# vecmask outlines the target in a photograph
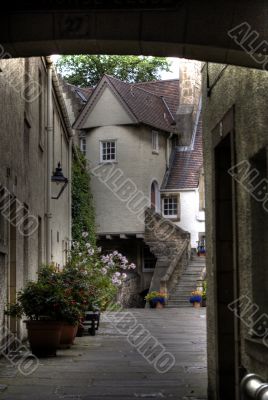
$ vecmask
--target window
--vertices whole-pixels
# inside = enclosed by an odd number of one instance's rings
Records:
[[[153,152],[157,152],[158,154],[159,150],[159,135],[157,131],[152,131],[152,148]]]
[[[163,215],[171,218],[178,217],[178,197],[176,196],[167,196],[169,197],[165,197],[162,199],[162,203]]]
[[[100,156],[101,162],[107,162],[116,161],[116,141],[112,140],[114,141],[102,141],[101,143]]]
[[[146,245],[143,249],[143,271],[146,272],[154,271],[156,263],[157,259],[156,258],[151,252],[149,247],[147,246]]]
[[[81,138],[80,139],[80,149],[83,155],[86,156],[86,139],[87,138],[83,137]]]

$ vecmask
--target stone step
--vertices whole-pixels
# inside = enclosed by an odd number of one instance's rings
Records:
[[[181,291],[175,292],[170,294],[169,297],[171,299],[177,298],[179,296],[188,296],[188,298],[191,294],[191,290],[190,292],[187,290],[183,291]]]
[[[170,308],[182,308],[189,307],[193,307],[190,303],[188,304],[174,305],[169,305],[169,304],[165,307]]]

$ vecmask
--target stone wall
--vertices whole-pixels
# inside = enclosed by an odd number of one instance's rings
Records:
[[[227,129],[225,116],[228,111],[232,110],[234,120],[233,129],[234,137],[233,146],[236,159],[235,163],[249,160],[263,148],[267,147],[268,115],[267,111],[268,99],[268,87],[267,72],[222,65],[209,64],[204,67],[203,72],[203,126],[205,175],[206,179],[206,233],[207,255],[207,272],[208,292],[207,296],[208,326],[208,353],[209,399],[218,399],[218,372],[217,357],[218,345],[223,346],[218,341],[216,320],[217,316],[217,294],[215,249],[215,231],[216,227],[215,210],[215,169],[214,148],[216,144],[220,143]],[[236,242],[238,285],[239,289],[238,296],[246,295],[253,299],[253,290],[254,260],[252,256],[252,249],[257,246],[258,242],[262,242],[259,253],[259,257],[264,257],[264,250],[267,245],[264,241],[264,235],[257,237],[252,236],[252,224],[253,224],[251,203],[252,199],[248,191],[244,189],[242,185],[234,182],[236,195],[233,199],[236,205],[236,226],[238,238]],[[250,338],[248,325],[237,320],[240,332],[235,341],[240,344],[239,349],[241,363],[235,367],[259,374],[268,380],[268,363],[262,355],[268,349],[263,345],[253,343]],[[228,286],[234,284],[230,281],[226,282],[222,281],[222,285]],[[207,85],[211,88],[208,97],[207,90]],[[226,256],[229,251],[226,247]],[[209,82],[206,80],[209,75]]]
[[[164,218],[159,214],[155,213],[152,209],[147,209],[145,215],[145,234],[144,239],[146,244],[149,246],[151,251],[157,259],[155,270],[152,279],[149,291],[160,290],[161,280],[167,271],[170,265],[181,251],[186,241],[190,242],[190,234],[168,220]]]
[[[2,214],[5,208],[5,216],[0,215],[0,327],[3,323],[19,336],[24,336],[24,324],[7,319],[3,322],[3,312],[6,302],[15,302],[17,291],[21,289],[27,281],[36,279],[38,269],[41,264],[46,262],[47,185],[48,178],[47,165],[47,81],[48,77],[46,60],[42,58],[0,60],[0,106],[1,110],[0,129],[1,146],[0,151],[0,186],[8,191],[13,199],[10,205],[10,209],[1,197],[0,203]],[[59,200],[52,200],[51,209],[51,223],[52,261],[59,265],[63,265],[70,238],[69,234],[71,221],[70,208],[70,184]],[[53,125],[51,153],[52,157],[51,174],[59,160],[62,164],[64,175],[69,179],[70,163],[70,142],[62,109],[56,88],[53,83]],[[36,222],[36,227],[30,235],[23,234],[20,221],[27,214],[33,217]],[[11,220],[15,214],[16,218]],[[10,213],[11,209],[14,215]]]
[[[133,275],[135,276],[130,276],[124,283],[118,294],[118,296],[117,300],[123,308],[140,308],[144,306],[144,302],[142,297],[140,293],[141,292],[141,288],[140,277],[137,275]]]

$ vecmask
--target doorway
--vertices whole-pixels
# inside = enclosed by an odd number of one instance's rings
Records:
[[[215,148],[215,201],[216,233],[215,237],[216,243],[215,249],[216,253],[216,281],[217,317],[216,321],[217,327],[217,345],[216,354],[218,365],[218,400],[229,400],[236,399],[236,355],[237,351],[235,343],[235,330],[236,323],[234,314],[228,309],[228,305],[236,299],[235,280],[235,233],[234,222],[235,218],[234,211],[234,194],[232,178],[228,171],[231,167],[233,163],[232,148],[232,134],[228,133]]]

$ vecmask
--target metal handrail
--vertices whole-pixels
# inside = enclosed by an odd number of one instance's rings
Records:
[[[242,379],[241,384],[241,391],[243,400],[248,400],[252,399],[257,400],[268,400],[268,384],[264,382],[264,380],[259,376],[255,374],[248,374]]]

